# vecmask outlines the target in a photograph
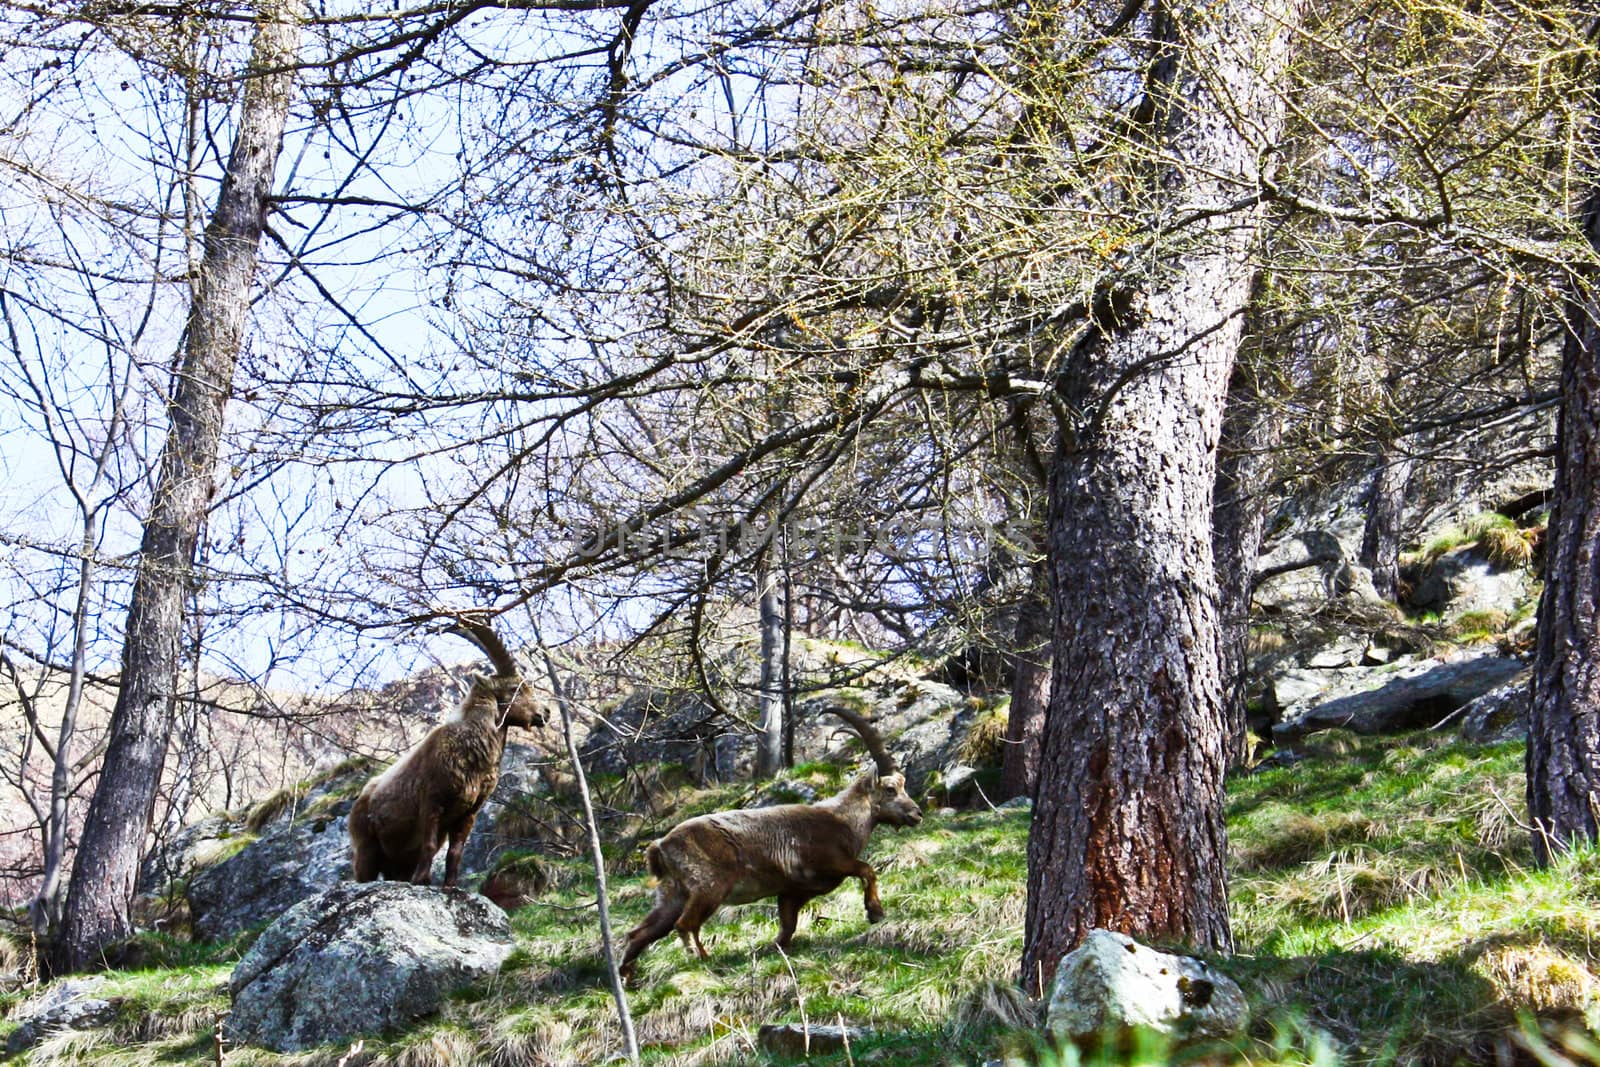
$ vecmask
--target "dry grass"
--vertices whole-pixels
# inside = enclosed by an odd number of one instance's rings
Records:
[[[246,831],[253,834],[259,834],[265,826],[282,815],[288,814],[292,818],[304,799],[309,788],[303,783],[298,783],[277,790],[261,801],[250,807],[245,813],[242,821]]]
[[[1241,870],[1257,870],[1307,862],[1345,844],[1370,840],[1376,829],[1371,820],[1361,813],[1331,812],[1312,815],[1287,807],[1278,807],[1263,816],[1264,831],[1260,838],[1235,850],[1235,862]]]
[[[1478,544],[1488,558],[1497,565],[1504,568],[1523,568],[1532,564],[1535,554],[1536,535],[1542,531],[1523,530],[1513,526],[1491,525],[1479,535]]]
[[[1261,655],[1278,651],[1288,646],[1288,638],[1281,630],[1265,627],[1251,627],[1246,638],[1246,655],[1252,659]]]

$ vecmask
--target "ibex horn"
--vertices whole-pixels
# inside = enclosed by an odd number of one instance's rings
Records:
[[[878,769],[879,775],[887,775],[897,773],[899,768],[878,731],[863,715],[842,706],[830,705],[824,711],[841,719],[857,733],[867,748]]]
[[[502,677],[516,677],[519,673],[515,660],[502,641],[482,616],[456,616],[456,621],[445,630],[468,639],[484,652],[495,668],[497,674]]]

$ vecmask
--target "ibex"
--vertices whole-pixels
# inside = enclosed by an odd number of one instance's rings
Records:
[[[522,682],[513,657],[486,622],[464,618],[447,631],[468,638],[486,654],[496,670],[492,677],[473,676],[468,694],[454,714],[434,728],[395,763],[366,784],[353,807],[348,820],[355,880],[362,883],[382,877],[429,885],[433,860],[442,844],[448,839],[444,886],[456,885],[463,849],[480,809],[497,785],[508,727],[535,728],[547,720],[547,706]]]
[[[839,794],[819,802],[724,812],[688,819],[646,849],[646,867],[659,882],[653,909],[628,935],[620,972],[631,984],[638,956],[675,927],[686,947],[707,958],[699,931],[717,907],[777,897],[780,929],[775,945],[785,950],[793,937],[802,905],[832,890],[848,877],[861,879],[868,922],[878,922],[884,915],[873,867],[859,858],[874,827],[883,822],[896,827],[915,826],[922,820],[922,811],[906,792],[905,781],[876,731],[861,716],[844,709],[828,709],[851,725],[866,743],[876,765]]]

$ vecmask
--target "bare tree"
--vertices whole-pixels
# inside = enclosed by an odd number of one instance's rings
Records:
[[[297,0],[262,3],[238,130],[226,176],[206,234],[180,365],[168,411],[170,428],[140,552],[107,751],[74,864],[61,930],[51,955],[58,971],[80,970],[97,962],[106,946],[133,933],[129,908],[167,749],[177,687],[184,607],[190,593],[196,545],[211,503],[224,412],[244,334],[261,236],[294,84],[294,67],[306,7]]]

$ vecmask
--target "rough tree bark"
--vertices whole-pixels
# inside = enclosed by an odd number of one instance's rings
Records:
[[[1221,671],[1223,683],[1223,716],[1228,766],[1241,766],[1249,757],[1247,710],[1249,613],[1253,582],[1266,519],[1266,491],[1273,470],[1273,450],[1281,438],[1283,420],[1248,374],[1237,373],[1228,394],[1219,450],[1213,519],[1213,554],[1217,579]]]
[[[1259,213],[1245,194],[1257,187],[1258,149],[1276,140],[1284,107],[1276,92],[1286,68],[1295,0],[1171,3],[1151,12],[1150,34],[1158,43],[1148,83],[1154,175],[1152,227],[1186,219],[1183,231],[1096,313],[1097,328],[1067,353],[1058,384],[1059,437],[1051,472],[1047,534],[1055,590],[1052,691],[1030,841],[1023,975],[1029,990],[1050,980],[1060,957],[1096,927],[1221,950],[1231,948],[1224,869],[1223,778],[1226,763],[1212,534],[1216,455],[1226,391],[1248,304]]]
[[[168,408],[170,429],[162,450],[157,488],[146,521],[126,628],[118,697],[113,711],[107,750],[73,867],[61,929],[51,953],[57,971],[81,970],[98,962],[105,947],[133,933],[129,909],[165,757],[174,708],[184,604],[192,589],[194,552],[210,504],[224,412],[247,319],[258,250],[290,102],[305,10],[304,0],[262,0],[236,138],[214,213],[206,230],[200,275],[191,303],[182,359]]]
[[[1596,290],[1600,275],[1593,267],[1575,272],[1566,308],[1566,333],[1562,361],[1562,402],[1558,424],[1554,505],[1549,525],[1545,585],[1539,607],[1526,757],[1527,796],[1536,859],[1543,865],[1571,847],[1596,840],[1600,810],[1600,296]],[[1583,204],[1579,223],[1591,247],[1600,252],[1600,178],[1596,178]],[[1600,119],[1595,119],[1589,136],[1593,145],[1600,145]]]
[[[1013,681],[998,799],[1005,800],[1020,796],[1033,797],[1037,782],[1039,759],[1050,694],[1051,664],[1050,655],[1051,617],[1047,570],[1042,563],[1032,567],[1032,582],[1028,593],[1019,604],[1012,657]]]
[[[1405,502],[1415,464],[1415,459],[1391,443],[1380,450],[1379,462],[1366,495],[1367,509],[1359,558],[1359,563],[1371,571],[1374,588],[1385,600],[1396,601],[1399,583],[1399,562]]]

